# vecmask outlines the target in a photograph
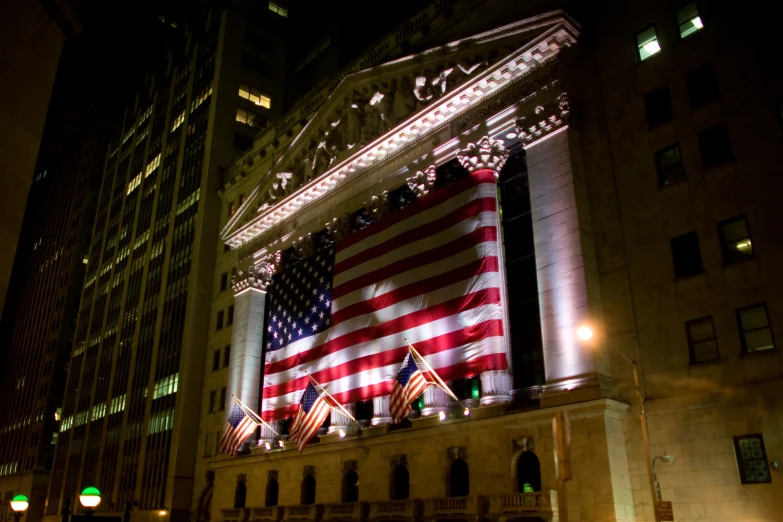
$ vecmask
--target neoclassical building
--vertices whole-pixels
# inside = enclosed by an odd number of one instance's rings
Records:
[[[224,223],[215,274],[210,335],[196,467],[194,510],[198,520],[404,520],[562,518],[573,520],[663,520],[671,508],[677,520],[775,520],[780,509],[781,391],[781,280],[773,268],[783,253],[771,222],[780,222],[782,210],[760,194],[781,188],[773,173],[783,155],[771,103],[775,92],[759,69],[747,64],[741,83],[729,73],[736,55],[719,50],[728,15],[717,7],[662,5],[604,16],[577,4],[567,11],[491,2],[455,3],[452,11],[421,28],[412,20],[410,32],[437,33],[426,48],[352,73],[303,101],[255,141],[255,147],[230,169],[221,192]],[[345,405],[358,422],[336,411],[302,454],[287,439],[288,420],[269,415],[274,432],[262,427],[235,460],[216,451],[233,395],[265,415],[271,399],[264,396],[264,362],[271,352],[270,306],[284,275],[355,234],[363,234],[480,171],[496,179],[498,214],[494,244],[502,280],[502,351],[508,367],[476,370],[469,364],[448,378],[459,402],[433,387],[427,389],[405,422],[391,425],[387,387]],[[570,420],[570,478],[558,481],[552,420],[562,411]],[[746,88],[764,92],[751,101],[737,98]],[[754,15],[741,10],[736,23]]]

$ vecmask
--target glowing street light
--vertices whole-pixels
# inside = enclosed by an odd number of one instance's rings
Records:
[[[19,522],[24,513],[27,509],[29,505],[29,498],[22,494],[18,494],[10,501],[11,508],[14,512],[13,514],[15,522]]]
[[[589,340],[593,337],[593,333],[592,329],[588,326],[580,326],[577,331],[577,335],[581,340],[585,341]]]
[[[83,490],[79,497],[80,504],[85,508],[85,515],[90,517],[94,513],[95,509],[101,502],[101,493],[97,488],[90,486]]]

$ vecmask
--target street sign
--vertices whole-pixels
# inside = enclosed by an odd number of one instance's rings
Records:
[[[668,501],[658,501],[657,503],[658,517],[661,522],[674,522],[672,502]]]

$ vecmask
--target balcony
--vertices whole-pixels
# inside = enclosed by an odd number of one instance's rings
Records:
[[[422,502],[418,499],[410,499],[408,500],[372,502],[370,508],[369,519],[373,521],[396,520],[416,521],[420,519],[422,514]]]
[[[320,520],[323,512],[323,505],[319,504],[314,504],[310,505],[302,505],[286,506],[283,519],[287,521],[301,520],[304,521],[316,521]]]
[[[283,518],[284,508],[281,506],[274,506],[270,507],[249,508],[250,511],[249,522],[275,522],[279,521]]]
[[[487,503],[484,497],[473,495],[475,496],[444,498],[439,498],[426,500],[424,504],[424,519],[432,519],[466,518],[471,517],[475,519],[483,517],[487,511]]]
[[[245,508],[234,508],[230,509],[221,509],[221,522],[243,522],[247,520],[248,514],[248,510]]]
[[[501,520],[517,518],[526,518],[537,517],[554,522],[558,521],[557,500],[557,492],[553,490],[545,490],[537,492],[491,497],[489,503],[488,518]]]
[[[365,502],[355,502],[352,503],[328,504],[324,505],[323,520],[350,521],[354,521],[358,522],[366,519],[369,511],[369,505]]]

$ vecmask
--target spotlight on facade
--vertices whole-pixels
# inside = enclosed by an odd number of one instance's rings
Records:
[[[282,449],[284,446],[284,441],[282,440],[278,440],[278,446]]]
[[[340,429],[338,433],[341,439],[346,437],[346,433],[345,430]]]
[[[29,498],[22,494],[15,495],[10,502],[11,509],[14,511],[13,515],[15,522],[19,522],[22,516],[27,509],[29,505]]]
[[[267,451],[271,450],[271,444],[269,442],[265,442],[264,444],[265,448]]]
[[[438,415],[440,420],[442,421],[446,419],[446,413],[444,411],[440,411]]]
[[[469,408],[465,408],[464,413],[463,411],[464,416],[468,416],[470,415],[470,411]]]
[[[168,510],[166,508],[162,508],[158,511],[158,515],[161,516],[165,516],[168,514]]]
[[[592,329],[588,326],[580,326],[577,331],[577,335],[581,341],[588,341],[593,337],[593,333]]]

